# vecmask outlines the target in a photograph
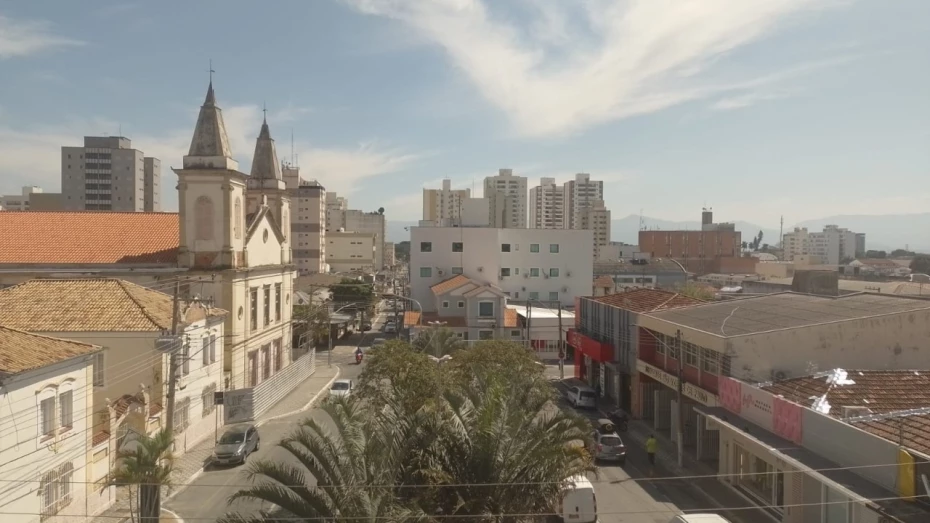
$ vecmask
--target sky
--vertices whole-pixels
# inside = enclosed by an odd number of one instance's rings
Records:
[[[165,210],[177,209],[174,172],[186,153],[212,65],[217,99],[223,110],[234,156],[247,173],[265,107],[280,159],[297,161],[303,175],[348,198],[350,207],[370,211],[384,206],[389,220],[419,220],[423,187],[439,188],[443,177],[480,194],[482,179],[505,167],[529,178],[531,188],[542,176],[564,181],[583,171],[605,182],[605,201],[616,219],[633,213],[670,220],[697,220],[702,206],[712,206],[719,221],[743,220],[769,227],[838,214],[898,214],[930,211],[930,31],[930,2],[923,0],[281,0],[270,2],[219,0],[142,2],[89,0],[0,1],[0,194],[18,193],[22,185],[37,185],[52,193],[60,189],[60,146],[81,144],[83,135],[124,135],[144,154],[161,158]]]

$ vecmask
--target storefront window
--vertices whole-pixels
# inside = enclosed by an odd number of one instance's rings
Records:
[[[738,482],[743,491],[758,499],[762,504],[775,507],[783,506],[784,488],[783,473],[772,465],[759,457],[754,455],[741,447],[735,446]]]

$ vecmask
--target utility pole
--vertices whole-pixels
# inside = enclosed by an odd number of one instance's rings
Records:
[[[177,384],[177,376],[179,364],[179,354],[183,340],[179,335],[179,320],[180,312],[179,308],[180,280],[176,280],[175,285],[173,299],[172,330],[172,336],[177,342],[171,351],[169,357],[169,371],[166,407],[166,418],[165,426],[168,433],[173,439],[174,429],[175,400]]]
[[[676,330],[676,344],[678,356],[677,382],[677,458],[679,467],[683,466],[683,453],[684,445],[683,441],[684,431],[683,383],[683,356],[682,351],[681,330]]]
[[[558,348],[560,380],[564,380],[564,362],[565,354],[564,337],[562,317],[562,310],[560,302],[557,302],[558,312],[558,333],[559,339]]]
[[[533,349],[531,331],[531,301],[528,299],[526,303],[526,336],[527,344],[529,348]]]

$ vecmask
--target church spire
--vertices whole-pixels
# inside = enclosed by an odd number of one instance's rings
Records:
[[[266,117],[263,121],[259,135],[257,139],[253,157],[250,175],[255,180],[282,180],[282,175],[276,152],[274,141],[271,137]]]
[[[188,155],[184,157],[184,168],[236,168],[232,156],[221,110],[216,104],[215,94],[211,78],[204,102],[200,110],[190,147]]]

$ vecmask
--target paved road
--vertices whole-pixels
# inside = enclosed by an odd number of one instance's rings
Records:
[[[200,523],[223,515],[231,508],[244,514],[257,512],[262,507],[256,503],[237,502],[232,508],[227,505],[228,498],[248,482],[242,473],[242,467],[220,468],[208,467],[201,475],[164,505],[190,523]],[[275,443],[292,430],[297,422],[309,417],[325,423],[327,419],[320,409],[314,408],[306,412],[267,422],[260,427],[261,449],[248,459],[266,459],[288,461],[292,459],[286,451],[276,447]],[[340,345],[333,349],[332,362],[341,368],[340,379],[357,379],[364,365],[356,365],[354,357],[355,345]],[[368,345],[373,338],[386,336],[377,333],[384,321],[383,315],[379,315],[373,325],[373,331],[355,338],[363,347]]]

